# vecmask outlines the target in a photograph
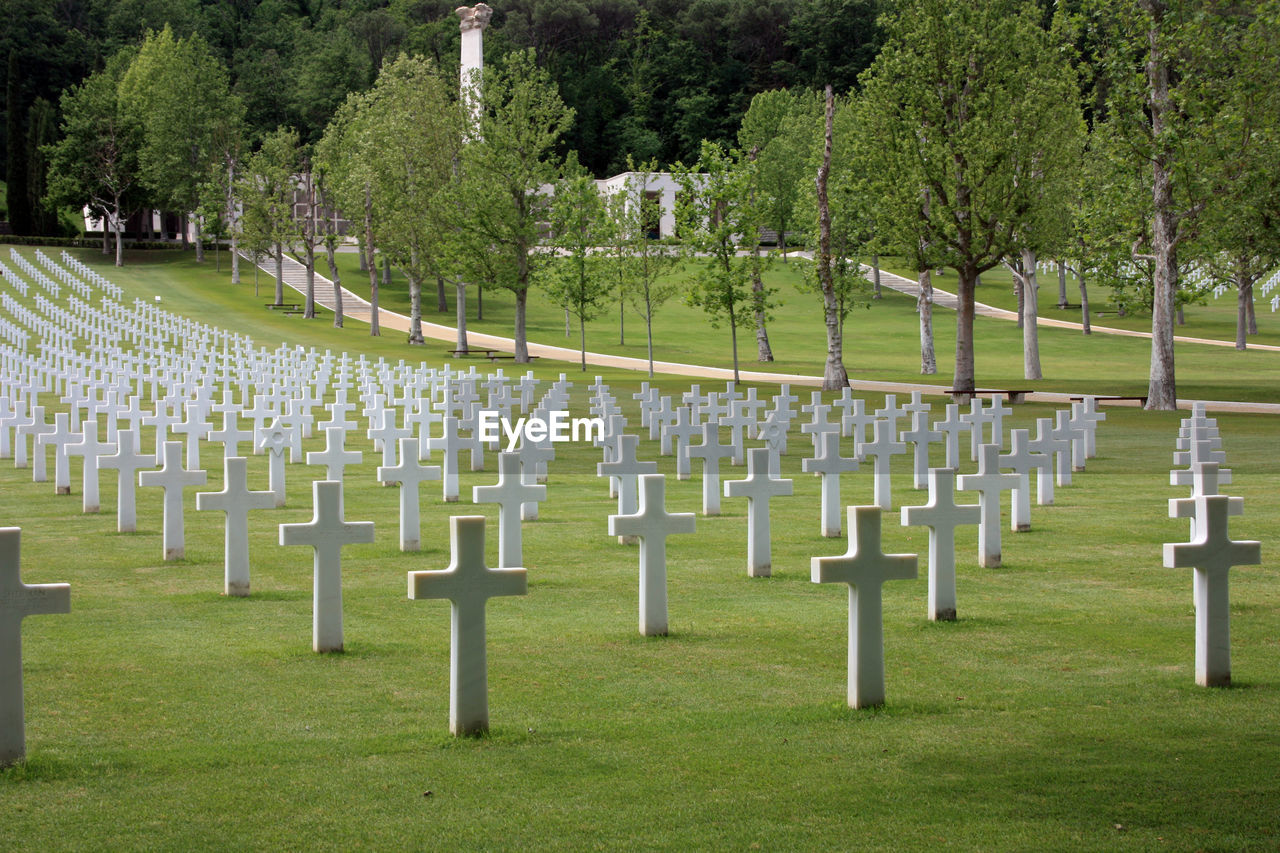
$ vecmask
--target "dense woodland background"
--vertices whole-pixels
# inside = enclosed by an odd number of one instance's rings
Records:
[[[598,177],[624,170],[627,158],[696,161],[701,140],[731,141],[754,93],[782,87],[850,89],[875,56],[882,38],[875,22],[889,0],[497,0],[486,39],[486,62],[499,66],[511,52],[532,47],[576,115],[561,147],[578,152],[582,164]],[[178,37],[199,34],[230,71],[232,90],[244,100],[251,136],[257,141],[281,124],[298,128],[304,142],[317,140],[349,92],[370,88],[384,62],[400,53],[423,54],[446,69],[457,68],[460,43],[456,0],[2,0],[4,31],[0,42],[6,77],[4,163],[8,175],[9,151],[21,148],[20,159],[57,137],[56,105],[63,90],[103,67],[110,56],[168,24]]]

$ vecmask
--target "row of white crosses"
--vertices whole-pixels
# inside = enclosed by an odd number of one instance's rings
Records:
[[[1231,681],[1230,644],[1229,571],[1234,566],[1260,564],[1261,548],[1258,541],[1233,541],[1229,534],[1229,516],[1243,514],[1243,499],[1220,494],[1220,486],[1231,484],[1231,471],[1220,466],[1226,461],[1216,420],[1206,416],[1204,403],[1194,403],[1191,417],[1182,420],[1174,464],[1188,467],[1171,470],[1170,485],[1191,487],[1190,497],[1169,500],[1169,517],[1190,519],[1190,542],[1166,543],[1163,550],[1163,563],[1166,568],[1194,568],[1193,599],[1196,614],[1195,679],[1200,686],[1229,686]]]

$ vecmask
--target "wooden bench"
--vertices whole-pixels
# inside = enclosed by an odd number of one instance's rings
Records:
[[[1093,397],[1097,403],[1101,404],[1106,402],[1117,401],[1137,401],[1141,407],[1145,407],[1148,400],[1148,395],[1086,395]],[[1085,395],[1078,395],[1069,397],[1072,402],[1083,402]]]
[[[263,306],[270,310],[282,310],[289,312],[301,311],[303,307],[299,304],[293,303],[269,303]]]
[[[500,359],[515,359],[515,354],[496,350],[471,348],[466,350],[460,350],[456,349],[447,351],[454,358],[466,357],[484,358],[494,362]],[[538,358],[538,356],[529,356],[529,360],[532,361]]]
[[[1008,390],[1004,389],[987,389],[979,388],[969,392],[963,392],[952,389],[948,389],[946,393],[950,394],[955,402],[962,404],[968,402],[975,396],[1002,396],[1011,404],[1016,404],[1024,402],[1026,394],[1033,393],[1033,390],[1023,389]]]

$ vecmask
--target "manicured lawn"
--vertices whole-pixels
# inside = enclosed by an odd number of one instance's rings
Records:
[[[405,572],[446,567],[450,514],[482,514],[491,519],[487,553],[496,559],[496,507],[469,504],[470,487],[496,481],[496,461],[463,473],[461,504],[442,504],[437,484],[424,484],[421,552],[396,550],[397,490],[375,483],[373,451],[352,437],[364,464],[347,471],[346,517],[378,525],[374,545],[354,546],[343,553],[347,651],[315,656],[310,650],[310,549],[277,546],[277,524],[310,519],[310,481],[322,470],[288,466],[289,507],[250,515],[253,596],[222,597],[222,513],[196,513],[194,492],[221,488],[217,446],[205,447],[209,486],[186,493],[187,560],[161,562],[159,489],[139,489],[139,533],[115,533],[115,478],[102,478],[102,514],[80,514],[79,460],[73,460],[73,496],[55,496],[52,483],[31,484],[29,472],[0,463],[0,524],[23,527],[23,581],[72,583],[72,614],[32,617],[23,626],[29,762],[0,773],[2,849],[1269,849],[1280,843],[1280,426],[1273,416],[1227,415],[1218,419],[1245,515],[1232,520],[1232,537],[1263,541],[1263,565],[1232,570],[1233,688],[1207,691],[1194,685],[1190,571],[1161,569],[1161,542],[1186,541],[1187,523],[1167,518],[1166,499],[1186,491],[1167,485],[1178,414],[1109,410],[1098,434],[1099,455],[1054,504],[1033,509],[1033,531],[1004,534],[1004,567],[976,568],[974,528],[959,533],[959,622],[933,625],[926,618],[924,560],[918,580],[886,583],[884,611],[888,703],[882,710],[853,711],[845,703],[846,591],[809,582],[809,558],[846,551],[846,541],[818,536],[818,479],[799,473],[808,440],[794,433],[783,475],[795,479],[795,497],[773,500],[774,577],[745,577],[746,504],[724,498],[724,516],[697,519],[698,533],[668,540],[671,637],[642,639],[636,632],[637,550],[606,535],[616,505],[593,473],[600,454],[589,446],[559,444],[540,520],[523,525],[529,596],[488,605],[491,734],[478,740],[448,736],[449,607],[405,598]],[[371,341],[358,323],[336,329],[263,310],[249,283],[235,289],[186,263],[148,257],[108,272],[133,296],[160,292],[167,309],[243,332],[270,349],[283,342],[441,364],[447,343],[409,349],[397,335]],[[1062,384],[1117,378],[1130,354],[1123,339],[1087,341],[1099,354],[1060,362],[1073,368]],[[1202,371],[1206,388],[1247,389],[1248,379],[1209,385],[1262,353],[1206,353],[1201,368],[1180,348],[1180,375]],[[902,358],[914,316],[889,301],[866,310],[882,320],[886,343],[867,358]],[[885,551],[926,553],[926,532],[885,515]],[[668,477],[668,510],[696,512],[701,483]],[[634,420],[635,373],[598,370]],[[869,503],[871,476],[846,475],[845,503]],[[924,502],[896,459],[895,505]],[[1017,406],[1013,427],[1028,427],[1052,410]],[[1277,399],[1274,368],[1259,370],[1259,398]],[[640,454],[671,475],[672,459],[642,440]],[[575,414],[585,414],[587,380],[573,374]],[[252,457],[249,482],[266,488],[264,457]],[[541,363],[536,373],[552,377],[569,366]],[[676,394],[688,383],[669,377],[659,382]]]

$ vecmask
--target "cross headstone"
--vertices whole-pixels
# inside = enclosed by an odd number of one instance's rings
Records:
[[[1188,518],[1190,522],[1190,537],[1194,540],[1196,528],[1196,507],[1195,498],[1204,495],[1219,495],[1220,486],[1224,484],[1220,478],[1220,468],[1217,462],[1201,462],[1196,464],[1193,470],[1192,494],[1189,498],[1169,499],[1169,518]],[[1243,516],[1243,497],[1230,497],[1228,516]]]
[[[618,515],[630,515],[636,512],[638,504],[638,475],[657,473],[656,462],[637,460],[638,435],[622,434],[616,438],[614,458],[609,461],[597,463],[597,476],[602,477],[607,476],[616,477],[618,482]],[[623,536],[620,541],[626,544],[633,544],[634,540]]]
[[[666,577],[666,539],[669,535],[695,532],[695,516],[691,513],[668,513],[665,507],[665,474],[647,474],[640,477],[639,507],[637,513],[625,516],[613,515],[609,517],[608,534],[615,536],[634,536],[640,540],[639,555],[639,632],[645,636],[659,636],[668,634],[667,582]]]
[[[279,545],[284,546],[309,546],[314,549],[313,568],[313,651],[330,652],[343,650],[342,586],[341,581],[341,549],[348,544],[368,544],[374,542],[374,524],[370,522],[348,522],[344,520],[342,481],[313,481],[313,516],[310,522],[279,525]]]
[[[82,436],[71,429],[69,413],[56,413],[54,428],[51,432],[43,434],[38,439],[41,445],[52,445],[55,449],[55,493],[61,495],[70,495],[70,473],[68,447],[80,441]]]
[[[1037,418],[1037,436],[1027,445],[1031,451],[1049,456],[1053,459],[1057,486],[1070,485],[1072,476],[1071,465],[1071,440],[1057,434],[1051,418]],[[1037,502],[1043,505],[1051,505],[1054,501],[1053,481],[1047,476],[1037,476]]]
[[[485,520],[484,516],[452,516],[450,520],[451,544],[451,563],[444,571],[417,571],[408,573],[408,597],[415,600],[444,598],[451,601],[450,732],[456,736],[479,734],[488,730],[488,711],[486,635],[485,629],[487,600],[493,597],[527,595],[527,571],[523,568],[491,568],[486,566],[484,542]]]
[[[425,481],[439,480],[441,476],[440,466],[425,466],[420,464],[418,457],[418,438],[402,436],[399,440],[400,448],[398,465],[391,467],[380,467],[376,475],[381,482],[399,482],[400,489],[399,518],[400,551],[417,551],[420,547],[420,515],[419,484]]]
[[[83,457],[82,472],[83,513],[97,513],[100,507],[99,494],[99,479],[98,474],[101,457],[115,452],[115,445],[99,441],[97,417],[86,418],[82,425],[81,441],[66,446],[67,455],[77,455]]]
[[[250,491],[247,482],[247,459],[243,457],[224,457],[223,489],[218,492],[196,493],[196,507],[197,511],[221,511],[225,513],[224,534],[224,595],[239,597],[250,595],[250,568],[248,548],[248,514],[249,510],[273,508],[277,506],[274,491]]]
[[[268,488],[274,496],[274,506],[278,508],[286,506],[285,463],[285,451],[291,447],[292,441],[289,430],[284,426],[281,418],[276,418],[273,423],[258,433],[255,444],[257,450],[268,452]]]
[[[707,516],[720,515],[720,479],[719,474],[720,460],[731,456],[734,452],[732,446],[721,444],[717,424],[713,420],[702,425],[703,442],[698,445],[691,445],[686,452],[692,458],[697,458],[703,460],[702,482],[703,514]]]
[[[1163,554],[1165,568],[1194,568],[1196,615],[1196,682],[1202,686],[1229,686],[1231,677],[1230,658],[1230,623],[1228,574],[1231,567],[1239,565],[1255,565],[1261,562],[1259,541],[1231,541],[1228,530],[1230,497],[1221,495],[1203,495],[1196,498],[1196,534],[1190,543],[1165,543]]]
[[[823,433],[821,450],[812,458],[802,460],[802,470],[806,473],[814,473],[821,477],[820,527],[822,536],[832,538],[842,535],[841,520],[840,475],[847,471],[857,471],[861,463],[858,457],[844,457],[839,454],[840,435],[831,433]]]
[[[442,454],[442,481],[443,499],[447,502],[455,502],[459,500],[459,483],[458,454],[463,448],[465,443],[458,431],[458,420],[452,416],[444,418],[441,435],[437,437],[428,437],[426,444],[428,451],[440,450]]]
[[[913,485],[916,490],[926,488],[928,480],[929,460],[929,446],[931,442],[943,440],[943,435],[941,431],[929,429],[928,409],[921,410],[917,409],[911,413],[912,426],[901,433],[901,441],[913,445]]]
[[[980,446],[985,443],[984,430],[985,425],[993,422],[994,418],[991,412],[983,406],[983,398],[975,396],[970,400],[970,411],[959,416],[962,423],[966,424],[970,433],[970,443],[971,461],[977,461]]]
[[[1096,457],[1096,432],[1098,423],[1107,419],[1107,415],[1097,409],[1097,402],[1095,396],[1086,396],[1079,403],[1073,404],[1072,409],[1073,418],[1086,427],[1085,440],[1085,457],[1090,458]]]
[[[25,437],[29,435],[32,441],[31,457],[32,477],[33,482],[45,482],[47,478],[47,455],[45,449],[45,443],[40,440],[42,436],[53,432],[56,427],[47,423],[44,414],[45,410],[43,406],[33,405],[31,409],[31,424],[17,427],[20,448],[25,448]]]
[[[223,444],[223,457],[235,457],[240,455],[239,450],[240,443],[253,441],[254,435],[251,430],[239,428],[238,416],[235,410],[222,411],[222,429],[211,431],[208,435],[209,441]]]
[[[102,457],[99,461],[99,467],[117,470],[117,530],[122,533],[136,531],[136,517],[135,482],[138,470],[152,470],[155,465],[155,457],[151,454],[138,453],[134,428],[117,429],[116,454]]]
[[[1031,530],[1030,475],[1035,470],[1038,480],[1048,480],[1052,460],[1047,456],[1033,452],[1030,446],[1029,431],[1025,429],[1015,429],[1010,431],[1010,453],[1000,455],[998,459],[1002,468],[1014,471],[1020,478],[1019,485],[1012,490],[1011,503],[1011,530],[1018,532]]]
[[[983,444],[980,449],[977,473],[961,475],[957,478],[957,486],[961,491],[979,491],[980,518],[978,539],[979,565],[988,568],[998,568],[1001,564],[1001,527],[1000,523],[1001,501],[1000,492],[1018,487],[1021,479],[1018,474],[999,472],[999,446],[992,444]]]
[[[23,761],[26,755],[21,636],[21,623],[23,618],[31,615],[70,613],[70,586],[66,583],[29,585],[22,582],[20,575],[20,528],[0,528],[0,767]]]
[[[776,496],[789,496],[793,494],[793,481],[772,477],[769,470],[770,452],[768,448],[754,448],[749,451],[747,462],[748,474],[745,479],[724,482],[724,496],[731,498],[745,497],[748,501],[748,539],[747,572],[749,577],[770,577],[772,567],[769,498]]]
[[[669,444],[671,439],[675,439],[674,453],[676,458],[676,475],[678,480],[687,480],[691,478],[691,467],[688,452],[691,438],[701,434],[701,427],[694,423],[690,408],[683,406],[676,410],[674,422],[664,425],[662,429],[663,441]]]
[[[848,585],[848,704],[855,709],[882,705],[885,700],[885,678],[882,605],[882,586],[885,581],[915,579],[918,571],[916,554],[883,554],[881,543],[881,509],[877,506],[849,506],[848,510],[849,548],[845,555],[811,558],[811,580],[815,583],[843,583]]]
[[[345,431],[337,427],[326,428],[326,446],[324,451],[306,453],[306,464],[326,467],[326,480],[343,482],[344,474],[346,466],[360,464],[363,458],[362,452],[345,450]]]
[[[951,621],[956,619],[955,528],[961,525],[978,524],[980,520],[980,505],[955,504],[955,470],[946,468],[931,468],[928,479],[929,499],[924,506],[901,507],[901,522],[903,526],[925,526],[929,528],[928,565],[928,610],[930,621]]]
[[[208,477],[204,470],[188,471],[183,468],[182,460],[183,444],[177,441],[166,441],[162,449],[162,468],[158,471],[143,471],[139,473],[139,484],[144,487],[157,486],[164,489],[163,513],[163,548],[165,561],[183,559],[185,552],[185,538],[183,504],[183,487],[205,485]]]
[[[906,444],[896,440],[896,421],[878,420],[874,426],[874,439],[861,447],[859,451],[863,458],[871,457],[874,461],[874,503],[881,508],[887,510],[892,507],[891,486],[891,456],[906,454]]]
[[[526,502],[546,500],[546,486],[524,483],[520,471],[520,459],[516,454],[504,452],[499,454],[499,479],[496,485],[473,486],[473,503],[496,503],[499,507],[499,568],[517,567],[523,564],[522,550],[521,505]]]

